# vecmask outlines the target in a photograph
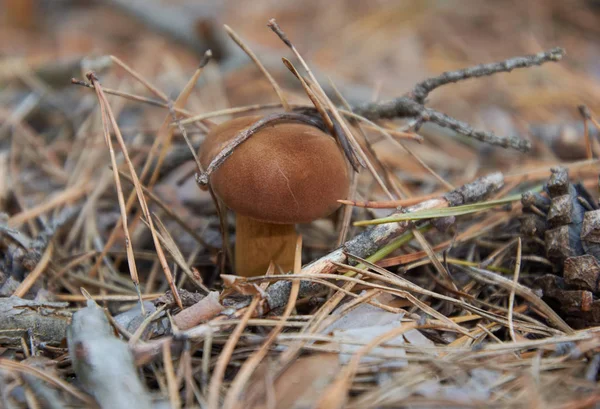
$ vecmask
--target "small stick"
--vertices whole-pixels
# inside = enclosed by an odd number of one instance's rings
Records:
[[[389,101],[369,103],[353,107],[353,111],[362,116],[371,120],[386,119],[391,119],[403,117],[409,117],[420,118],[424,122],[432,122],[442,127],[448,128],[460,134],[479,140],[479,141],[506,148],[510,147],[523,152],[527,152],[530,148],[530,142],[515,136],[503,137],[490,132],[476,130],[468,124],[433,109],[426,107],[407,96],[403,96]]]
[[[440,126],[449,128],[460,134],[494,145],[501,146],[505,148],[510,147],[526,153],[530,148],[530,142],[516,136],[502,137],[489,132],[475,130],[470,125],[435,110],[424,106],[425,100],[429,93],[440,86],[472,78],[491,75],[502,72],[508,72],[517,68],[524,68],[561,60],[566,52],[561,48],[555,48],[548,51],[533,55],[511,58],[501,62],[480,65],[460,70],[443,73],[439,76],[428,79],[416,85],[412,92],[392,100],[380,102],[373,102],[354,107],[353,111],[371,120],[407,117],[418,118],[418,126],[423,122],[433,122]]]
[[[555,62],[561,60],[565,54],[565,50],[561,48],[557,47],[550,50],[536,54],[511,58],[504,61],[493,63],[483,64],[455,71],[445,72],[436,77],[428,79],[417,84],[413,89],[412,93],[416,101],[423,104],[430,92],[439,87],[451,83],[453,83],[472,78],[487,76],[503,72],[509,72],[515,69],[542,65],[547,62]]]
[[[169,98],[161,91],[152,85],[149,81],[142,77],[142,75],[130,67],[125,63],[117,57],[113,55],[109,56],[112,60],[114,62],[125,70],[133,77],[137,80],[155,95],[164,101],[167,102]]]
[[[139,301],[139,297],[136,295],[90,295],[91,299],[98,301],[127,302]],[[87,298],[81,295],[73,294],[56,294],[55,296],[56,300],[60,301],[73,302],[82,302],[87,300]],[[148,294],[142,294],[142,300],[153,300],[158,298],[164,295],[164,293],[152,293]]]
[[[324,104],[318,96],[312,89],[308,82],[309,80],[302,77],[290,61],[285,58],[282,58],[284,64],[296,77],[300,82],[307,95],[320,115],[325,124],[328,129],[330,134],[335,136],[345,155],[355,171],[359,172],[359,165],[362,165],[357,157],[353,148],[349,142],[347,136],[337,123],[334,122],[330,116],[329,111],[325,108]]]
[[[243,131],[237,134],[235,138],[230,141],[213,159],[205,171],[197,176],[197,182],[202,185],[207,185],[211,174],[218,169],[233,152],[237,146],[244,142],[261,129],[278,121],[295,121],[307,123],[318,128],[322,129],[318,121],[307,115],[292,113],[277,113],[265,116]]]
[[[522,139],[516,136],[510,136],[506,137],[497,135],[493,132],[481,131],[473,129],[470,125],[466,123],[429,108],[426,108],[422,114],[422,117],[428,119],[428,121],[435,123],[440,126],[451,129],[459,134],[493,145],[500,146],[504,148],[510,147],[522,152],[528,152],[532,144],[527,140]]]
[[[430,92],[441,86],[471,78],[487,76],[520,68],[526,68],[546,63],[559,61],[564,57],[565,51],[561,48],[555,48],[548,51],[532,55],[509,58],[504,61],[488,64],[483,64],[455,71],[446,72],[436,77],[430,78],[417,84],[412,91],[405,95],[389,101],[367,103],[353,107],[353,111],[370,120],[402,118],[414,118],[414,122],[407,127],[417,129],[425,122],[432,122],[442,127],[448,128],[462,135],[473,138],[486,143],[506,148],[510,147],[523,152],[527,152],[531,146],[530,142],[515,136],[503,137],[490,132],[475,130],[468,124],[432,109],[424,106],[426,98]],[[291,42],[273,19],[267,24],[299,58],[303,66],[307,71],[312,82],[316,83],[315,77]],[[129,72],[156,95],[165,101],[164,94],[155,88],[129,67],[115,57],[110,57]],[[182,114],[190,117],[184,124],[193,122],[201,118],[213,117],[213,113],[205,114],[192,117],[191,113],[182,110]],[[149,103],[166,108],[166,104],[140,97],[122,94],[119,95]],[[244,112],[248,107],[235,108],[230,112]],[[323,92],[322,88],[317,85],[319,90]],[[597,123],[592,117],[592,123]],[[268,107],[274,107],[273,103]],[[354,143],[354,149],[358,149]]]
[[[137,102],[140,102],[155,106],[164,108],[168,108],[168,104],[157,100],[129,93],[108,88],[103,88],[103,91],[107,94],[118,96],[127,99]],[[93,85],[75,78],[71,78],[71,84],[80,86],[91,89],[95,89]],[[189,111],[185,111],[181,113],[187,112],[190,115]]]

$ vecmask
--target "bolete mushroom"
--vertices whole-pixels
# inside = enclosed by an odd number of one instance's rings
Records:
[[[349,174],[344,156],[333,137],[314,126],[299,122],[283,121],[266,125],[237,147],[233,152],[210,176],[210,183],[214,191],[224,204],[236,213],[235,267],[237,274],[244,276],[264,275],[270,262],[275,262],[285,271],[292,270],[296,238],[295,223],[307,223],[331,214],[339,207],[338,199],[346,198],[349,187]],[[240,132],[248,128],[262,117],[249,116],[230,120],[212,129],[207,135],[199,156],[201,164],[206,168],[214,157]]]

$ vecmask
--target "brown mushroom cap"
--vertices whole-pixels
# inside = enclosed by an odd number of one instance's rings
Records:
[[[344,157],[333,137],[312,126],[294,122],[283,122],[270,125],[260,130],[236,148],[232,154],[211,176],[211,186],[224,203],[235,212],[264,222],[293,224],[309,222],[329,215],[340,206],[337,200],[347,198],[349,186],[348,172]],[[213,128],[208,134],[199,154],[202,165],[206,168],[214,157],[241,131],[249,127],[262,117],[254,116],[237,118]]]

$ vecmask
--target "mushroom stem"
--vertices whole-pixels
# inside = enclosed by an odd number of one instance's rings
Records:
[[[293,224],[278,224],[268,223],[237,214],[236,221],[235,267],[238,275],[247,277],[265,275],[271,260],[285,271],[290,271],[293,267],[297,234]]]

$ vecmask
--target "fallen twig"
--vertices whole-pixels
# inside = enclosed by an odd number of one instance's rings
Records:
[[[363,258],[367,258],[390,241],[413,227],[413,223],[409,221],[386,224],[376,226],[369,229],[345,243],[339,248],[325,256],[305,266],[302,270],[302,274],[326,274],[331,273],[338,268],[334,263],[346,263],[346,253]],[[435,199],[431,199],[405,209],[405,212],[414,212],[420,210],[454,206],[478,201],[500,189],[504,181],[503,175],[498,172],[480,178],[474,181]],[[266,301],[269,310],[285,306],[290,294],[291,285],[290,281],[279,281],[268,287]],[[307,281],[301,281],[299,298],[318,293],[323,289],[322,285]]]
[[[442,85],[472,78],[491,75],[501,72],[509,72],[513,69],[520,68],[525,68],[549,62],[559,61],[566,54],[562,48],[555,48],[548,51],[533,55],[511,58],[504,61],[490,64],[484,64],[460,70],[443,73],[439,76],[428,79],[416,85],[412,91],[406,95],[389,101],[369,103],[353,107],[354,112],[371,120],[400,118],[405,117],[418,118],[423,122],[432,122],[442,127],[449,128],[460,134],[494,145],[505,147],[511,147],[524,152],[530,150],[530,142],[516,136],[502,137],[489,132],[475,130],[468,124],[425,106],[425,100],[429,93]]]

